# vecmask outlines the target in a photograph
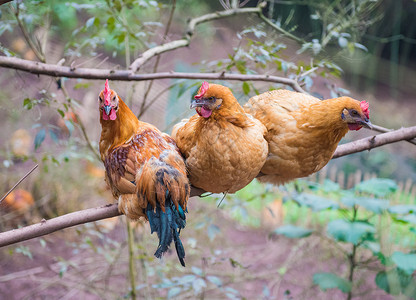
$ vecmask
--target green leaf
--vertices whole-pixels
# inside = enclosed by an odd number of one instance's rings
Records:
[[[85,24],[87,28],[91,27],[94,23],[96,18],[94,17],[90,18],[86,21],[86,22]]]
[[[180,294],[182,290],[182,288],[180,287],[174,287],[169,290],[167,295],[167,299],[170,299]]]
[[[198,278],[192,282],[192,286],[195,294],[199,294],[202,290],[203,288],[207,287],[205,280],[201,278]]]
[[[46,136],[46,132],[45,128],[43,128],[36,134],[34,142],[35,150],[38,149],[44,140]]]
[[[396,220],[406,223],[416,224],[416,215],[412,214],[411,214],[404,216],[400,217],[396,217],[395,220],[398,221]]]
[[[339,206],[337,203],[329,199],[315,195],[311,194],[302,193],[302,194],[297,195],[292,199],[300,205],[309,207],[314,211],[322,211],[322,210],[338,208]]]
[[[380,178],[372,178],[372,179],[364,181],[355,186],[355,190],[361,192],[372,194],[378,197],[383,197],[387,195],[396,191],[398,187],[397,186],[397,185],[394,181],[390,179]]]
[[[64,118],[65,114],[61,109],[57,109],[58,113],[60,114],[62,118]]]
[[[111,16],[111,18],[110,16],[107,20],[107,28],[109,32],[109,33],[113,33],[112,32],[115,28],[115,18]]]
[[[221,231],[219,227],[217,226],[218,225],[210,224],[207,229],[207,233],[210,240],[210,241],[214,240],[214,239],[219,232]]]
[[[218,287],[221,287],[223,283],[222,284],[222,280],[219,277],[215,276],[207,276],[207,280],[214,284]]]
[[[25,98],[23,102],[23,107],[27,109],[28,110],[32,109],[33,107],[33,103],[31,99],[29,98]]]
[[[377,286],[385,291],[390,294],[394,295],[398,295],[401,293],[405,295],[414,299],[416,295],[416,283],[412,276],[407,274],[399,269],[394,269],[387,271],[382,271],[377,274],[375,278],[375,282]]]
[[[68,129],[69,133],[69,135],[73,135],[72,134],[74,130],[74,127],[73,122],[69,120],[65,120],[65,124]]]
[[[399,269],[403,270],[406,274],[411,275],[416,269],[416,254],[406,254],[402,252],[397,251],[396,250],[391,257],[392,261],[396,264]]]
[[[284,225],[274,230],[274,233],[279,235],[283,235],[289,238],[301,238],[309,236],[313,231],[313,230],[303,228],[292,225]]]
[[[15,253],[19,253],[23,254],[23,255],[28,257],[32,260],[33,258],[32,254],[29,248],[25,246],[20,246],[15,249]]]
[[[341,199],[342,203],[349,207],[354,207],[352,206],[357,205],[361,206],[370,211],[380,214],[387,209],[388,209],[389,205],[389,201],[387,200],[379,199],[375,198],[357,197],[345,197]]]
[[[199,267],[192,266],[192,268],[191,268],[193,273],[199,276],[203,276],[203,272],[202,269],[198,268]]]
[[[333,273],[328,273],[324,272],[322,273],[315,273],[313,276],[313,280],[314,284],[319,285],[320,288],[324,291],[328,289],[335,288],[339,289],[340,290],[345,293],[351,292],[350,291],[352,286],[351,282],[345,279],[340,277]]]
[[[416,205],[396,205],[388,207],[388,211],[391,213],[400,214],[405,214],[412,213],[416,212]]]
[[[79,83],[75,84],[73,88],[76,90],[78,89],[85,88],[85,89],[90,87],[91,85],[91,83]]]
[[[355,245],[369,234],[375,233],[375,229],[373,225],[363,222],[358,221],[354,222],[350,222],[346,220],[342,219],[338,219],[330,222],[327,226],[327,232],[335,239],[339,241],[348,242],[355,244]]]
[[[245,81],[242,85],[242,88],[245,95],[248,95],[250,91],[250,87],[248,83],[246,82]]]
[[[49,131],[49,134],[52,140],[56,143],[60,142],[59,141],[57,134],[55,133],[53,129],[50,128],[48,131]]]

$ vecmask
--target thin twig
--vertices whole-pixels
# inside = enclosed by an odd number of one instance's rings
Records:
[[[171,25],[173,18],[174,13],[176,6],[176,0],[172,0],[172,7],[170,11],[169,17],[165,30],[162,40],[165,41],[167,38]],[[147,98],[149,94],[152,87],[154,81],[152,79],[149,84],[145,93],[144,96],[137,118],[140,119],[143,114],[144,114],[146,105]],[[156,58],[156,61],[153,68],[153,73],[156,73],[158,68],[161,57],[160,53]]]
[[[4,196],[0,199],[0,203],[13,191],[16,187],[32,173],[38,166],[38,164],[36,164],[32,169],[17,182]]]
[[[136,300],[136,292],[135,273],[135,269],[134,260],[135,262],[134,255],[134,239],[133,230],[129,220],[127,218],[126,223],[127,229],[128,243],[128,247],[129,267],[129,274],[131,289],[131,298],[132,300]]]
[[[271,21],[262,14],[262,9],[266,4],[265,2],[261,2],[256,8],[238,8],[236,7],[219,12],[212,13],[191,19],[188,24],[185,36],[181,39],[170,42],[147,50],[129,66],[129,68],[133,74],[145,63],[152,58],[162,53],[184,47],[188,46],[195,31],[196,26],[202,23],[232,16],[239,14],[255,13],[269,26],[288,37],[302,44],[305,41],[288,32]]]
[[[20,28],[27,43],[36,56],[40,61],[45,63],[45,57],[41,49],[38,49],[32,40],[24,25],[21,21],[19,15],[19,3],[17,3],[16,7],[16,11],[11,5],[11,8],[13,11],[18,24]]]

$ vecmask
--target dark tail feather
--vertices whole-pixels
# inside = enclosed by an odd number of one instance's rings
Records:
[[[165,203],[165,212],[163,212],[158,202],[155,210],[149,202],[146,212],[150,225],[152,233],[156,232],[159,238],[159,245],[154,255],[159,259],[168,250],[172,240],[174,241],[177,255],[182,266],[185,266],[184,257],[185,259],[185,251],[179,236],[180,234],[180,230],[184,228],[186,224],[186,219],[183,208],[179,205],[179,212],[176,208],[174,204],[171,200],[168,191],[167,193]]]

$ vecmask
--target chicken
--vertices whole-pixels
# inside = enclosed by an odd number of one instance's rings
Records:
[[[168,249],[173,239],[179,260],[184,267],[185,252],[179,236],[181,230],[185,227],[186,221],[185,214],[190,191],[190,185],[188,180],[184,161],[173,139],[166,134],[162,133],[154,126],[144,122],[139,121],[133,113],[116,93],[110,89],[107,80],[104,88],[99,95],[100,122],[102,127],[99,145],[101,157],[106,169],[106,180],[110,187],[113,195],[118,201],[119,211],[125,214],[129,219],[136,220],[143,217],[149,221],[152,233],[156,232],[159,238],[159,245],[155,253],[156,257],[160,258]]]
[[[245,111],[261,121],[267,128],[266,140],[269,146],[269,154],[258,179],[263,182],[270,182],[276,184],[282,184],[296,178],[304,177],[320,170],[329,162],[341,139],[350,130],[358,130],[364,127],[372,128],[369,118],[369,104],[364,101],[360,102],[349,97],[341,97],[322,101],[309,95],[285,90],[274,90],[252,97],[244,107]]]
[[[172,134],[181,152],[185,158],[191,184],[208,192],[219,193],[224,192],[233,193],[241,189],[253,180],[259,172],[265,161],[268,152],[267,143],[264,137],[266,129],[259,121],[246,114],[232,93],[230,89],[221,85],[204,82],[191,104],[191,108],[195,108],[197,113],[188,120],[184,120],[180,123],[175,125]]]

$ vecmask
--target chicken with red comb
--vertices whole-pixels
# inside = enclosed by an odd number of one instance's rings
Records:
[[[99,95],[100,122],[102,127],[101,136],[99,144],[101,158],[105,166],[106,180],[112,191],[114,198],[118,199],[118,205],[119,211],[125,214],[129,219],[136,220],[143,217],[149,221],[152,233],[156,232],[159,238],[159,245],[155,253],[156,257],[160,258],[169,248],[170,244],[174,243],[180,263],[184,266],[185,251],[179,236],[186,223],[185,213],[190,192],[190,186],[184,161],[173,139],[160,131],[152,125],[138,120],[134,114],[115,91],[109,88],[108,79]]]
[[[188,120],[184,120],[180,123],[174,126],[172,136],[176,141],[179,148],[185,158],[191,184],[208,192],[218,193],[225,192],[233,193],[243,188],[256,177],[264,163],[268,152],[267,143],[264,137],[266,129],[260,122],[244,112],[229,88],[218,84],[211,84],[204,82],[191,104],[191,108],[195,108],[197,113]]]
[[[346,135],[349,130],[358,130],[363,127],[372,128],[369,118],[369,104],[364,101],[358,101],[349,97],[341,97],[322,101],[312,96],[301,93],[285,90],[274,90],[252,97],[244,107],[246,111],[264,124],[267,129],[266,139],[269,147],[269,153],[265,163],[261,170],[260,181],[281,184],[297,178],[305,177],[320,170],[328,163],[342,138]]]

